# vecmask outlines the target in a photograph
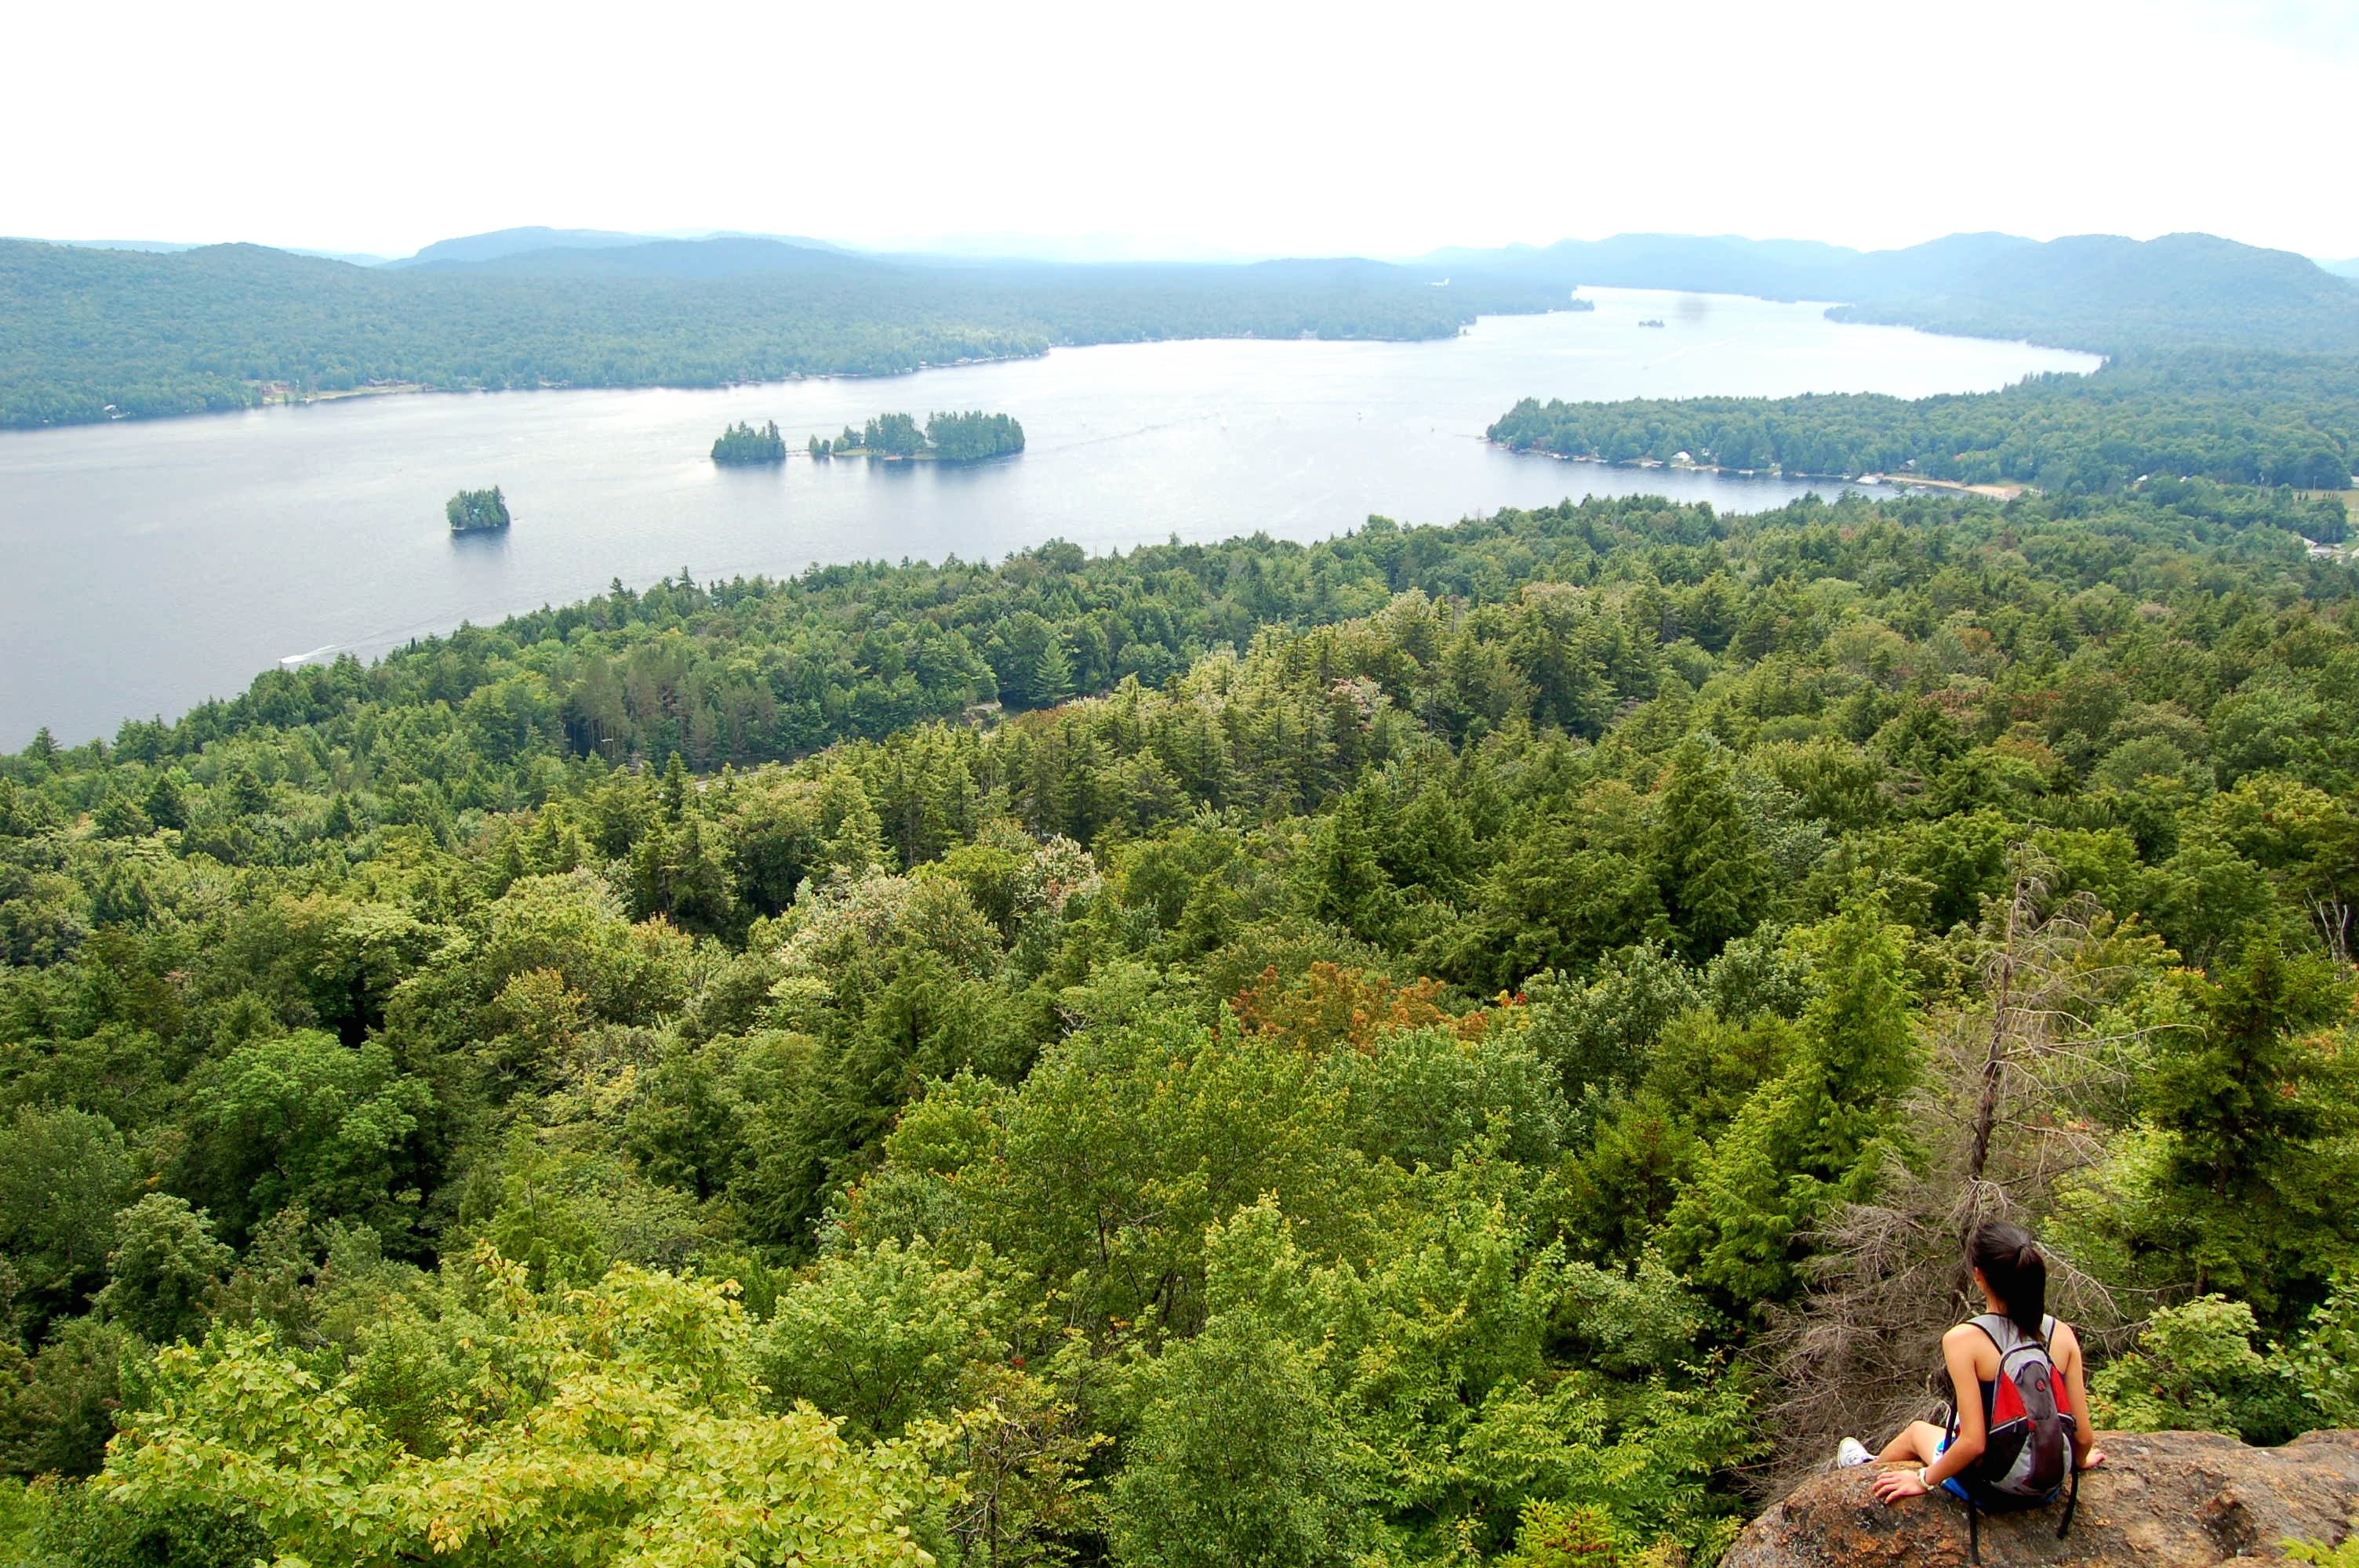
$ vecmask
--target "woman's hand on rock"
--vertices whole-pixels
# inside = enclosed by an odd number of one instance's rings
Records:
[[[1931,1488],[1920,1483],[1918,1471],[1912,1469],[1894,1468],[1885,1470],[1876,1476],[1871,1486],[1875,1495],[1888,1506],[1907,1498],[1926,1495]]]
[[[2093,1446],[2079,1460],[2079,1468],[2084,1471],[2099,1467],[2106,1462],[2106,1455],[2101,1448]]]

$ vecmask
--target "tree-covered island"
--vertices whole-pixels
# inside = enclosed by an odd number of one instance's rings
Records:
[[[500,488],[496,485],[487,490],[460,491],[446,502],[446,514],[451,533],[455,535],[507,528],[511,516]]]
[[[724,465],[752,465],[783,463],[787,456],[787,445],[774,419],[758,430],[744,420],[732,424],[713,442],[711,452],[712,461]]]
[[[848,425],[832,445],[813,437],[811,448],[814,456],[861,456],[887,460],[974,461],[1022,452],[1026,440],[1020,422],[1006,414],[962,413],[932,413],[922,428],[908,413],[890,413],[872,418],[858,431]]]

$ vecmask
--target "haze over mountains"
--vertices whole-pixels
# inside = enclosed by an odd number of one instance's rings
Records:
[[[1895,322],[1978,336],[2027,337],[2099,351],[2229,342],[2298,351],[2350,348],[2359,329],[2359,290],[2309,258],[2198,233],[2168,234],[2147,243],[2109,235],[2070,236],[2044,243],[2000,233],[1960,233],[1902,250],[1865,253],[1814,242],[1630,234],[1598,242],[1565,241],[1550,246],[1439,251],[1422,259],[1430,265],[1480,269],[1544,284],[1663,287],[1835,302],[1843,319]]]
[[[1672,287],[1787,298],[1883,295],[1940,287],[1967,274],[2041,251],[2073,258],[2062,264],[2068,272],[2103,255],[2134,255],[2152,246],[2186,254],[2207,243],[2234,252],[2266,254],[2344,278],[2359,278],[2359,258],[2310,258],[2196,233],[2170,234],[2147,243],[2103,234],[2067,236],[2045,243],[1999,232],[1952,234],[1906,248],[1869,252],[1814,240],[1628,232],[1600,239],[1493,247],[1442,247],[1415,257],[1384,257],[1414,265],[1500,270],[1576,286]],[[655,245],[765,239],[797,247],[898,259],[1097,265],[1242,264],[1277,258],[1222,250],[1173,238],[1144,241],[1111,233],[1070,237],[1018,233],[942,235],[902,245],[852,244],[807,235],[723,231],[649,232],[527,225],[438,240],[400,259],[297,246],[269,246],[295,254],[396,268],[476,265],[562,251],[622,250]],[[49,241],[81,247],[172,254],[206,247],[193,243],[142,240]]]
[[[2098,234],[2040,242],[1998,233],[1959,234],[1897,251],[1864,253],[1819,242],[1647,234],[1485,250],[1450,248],[1401,263],[1353,257],[1242,262],[1099,262],[853,251],[803,238],[735,234],[672,239],[604,231],[521,228],[440,241],[400,263],[368,267],[246,244],[121,250],[0,240],[0,425],[27,426],[185,413],[369,387],[710,386],[826,373],[888,373],[958,360],[1040,353],[1059,345],[1205,337],[1439,338],[1482,316],[1584,308],[1582,287],[1636,287],[1828,301],[1841,318],[2123,355],[2209,348],[2303,353],[2359,351],[2359,286],[2301,256],[2190,232],[2144,242]]]

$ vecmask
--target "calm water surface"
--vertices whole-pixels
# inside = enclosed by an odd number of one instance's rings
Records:
[[[821,380],[712,391],[582,391],[369,398],[200,418],[0,434],[0,748],[16,749],[45,722],[64,741],[111,734],[125,715],[173,714],[284,659],[380,653],[410,638],[590,595],[614,579],[639,587],[687,567],[700,580],[865,558],[993,558],[1059,536],[1094,550],[1261,531],[1307,542],[1355,526],[1373,512],[1419,524],[1595,493],[1658,492],[1739,511],[1777,506],[1810,488],[1798,483],[1571,464],[1490,449],[1482,430],[1520,395],[1601,398],[1877,390],[1902,395],[1995,388],[2035,371],[2094,368],[2084,354],[1826,321],[1817,306],[1594,289],[1595,312],[1487,319],[1456,340],[1414,344],[1222,341],[1067,349],[1033,361],[942,369],[890,380]],[[968,468],[790,460],[783,469],[719,470],[705,456],[728,421],[777,419],[792,447],[884,411],[974,407],[1012,414],[1025,424],[1029,449],[1015,459]],[[516,519],[506,537],[451,538],[441,506],[454,490],[501,484]]]

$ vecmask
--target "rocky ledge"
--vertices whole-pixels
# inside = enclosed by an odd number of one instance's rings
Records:
[[[2333,1544],[2359,1527],[2359,1431],[2312,1433],[2277,1449],[2258,1449],[2211,1433],[2107,1434],[2100,1440],[2109,1463],[2084,1476],[2070,1536],[2057,1539],[2062,1504],[2025,1515],[1983,1519],[1982,1552],[1986,1568],[2092,1564],[2101,1568],[2202,1568],[2234,1561],[2278,1561],[2286,1538]],[[1871,1466],[1813,1476],[1751,1524],[1723,1560],[1722,1568],[1961,1568],[1967,1563],[1968,1526],[1962,1504],[1940,1493],[1885,1507],[1870,1493]]]

